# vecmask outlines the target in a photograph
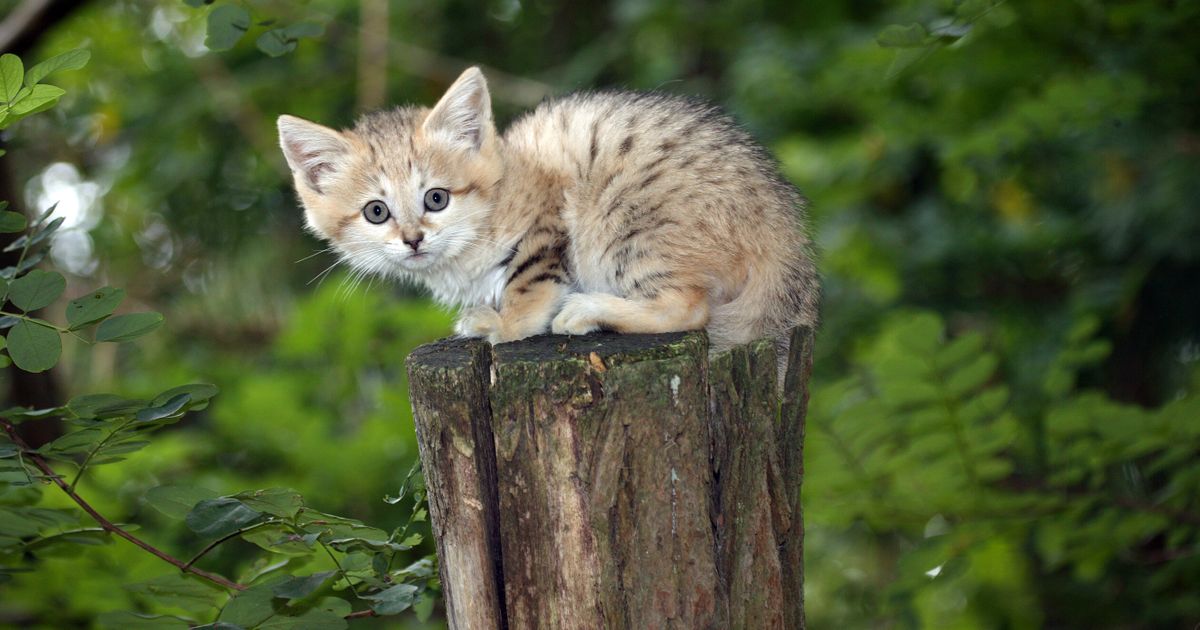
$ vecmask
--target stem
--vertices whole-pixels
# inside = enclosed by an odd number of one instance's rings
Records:
[[[278,522],[273,520],[269,520],[239,529],[216,540],[210,543],[184,564],[187,567],[191,567],[204,556],[221,544],[245,533],[266,525],[276,524]]]
[[[361,598],[355,587],[342,567],[332,552],[325,544],[318,541],[318,543],[326,552],[337,568],[343,580],[346,580],[347,584],[356,598]]]
[[[0,424],[16,446],[28,453],[31,461],[82,509],[104,529],[122,538],[183,571],[188,572],[228,589],[240,591],[245,590],[246,586],[231,581],[223,576],[195,568],[143,541],[117,526],[100,514],[71,488],[46,462],[43,458],[30,448],[16,432],[14,426],[6,420],[0,420]]]
[[[80,335],[75,331],[57,326],[47,321],[29,317],[26,315],[4,311],[0,311],[0,316],[7,316],[26,321],[42,326],[51,328],[61,334],[69,334],[90,345],[94,342]]]
[[[69,486],[70,491],[74,491],[84,472],[96,453],[111,439],[120,432],[134,420],[131,419],[126,421],[106,436],[90,449],[85,458],[79,466],[76,474]]]

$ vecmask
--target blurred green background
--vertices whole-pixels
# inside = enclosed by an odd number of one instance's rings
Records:
[[[348,290],[338,269],[314,281],[335,260],[306,232],[275,137],[274,117],[288,112],[339,127],[361,112],[395,103],[431,103],[468,64],[484,66],[500,125],[549,95],[610,86],[700,95],[727,107],[775,154],[786,176],[807,194],[825,288],[809,422],[805,479],[807,612],[811,627],[1062,628],[1192,628],[1200,619],[1200,184],[1200,3],[1189,1],[770,1],[723,2],[494,0],[249,2],[256,19],[319,21],[325,32],[278,58],[259,52],[250,36],[226,53],[204,47],[207,7],[171,0],[82,2],[37,37],[30,60],[86,45],[91,64],[56,81],[69,92],[61,106],[7,131],[0,165],[7,199],[34,211],[55,202],[66,221],[50,258],[70,278],[69,297],[105,284],[127,288],[126,308],[161,310],[168,325],[136,345],[92,349],[68,344],[61,367],[35,381],[4,370],[10,400],[100,392],[147,395],[189,380],[216,383],[223,390],[211,406],[124,463],[100,469],[81,490],[115,518],[143,523],[159,543],[184,555],[203,543],[138,501],[149,487],[184,480],[222,492],[275,485],[295,487],[314,507],[388,527],[408,516],[380,499],[397,488],[416,454],[402,361],[413,346],[449,334],[451,318],[414,289],[373,284]],[[145,607],[120,584],[161,574],[165,565],[122,542],[74,557],[42,559],[40,570],[0,586],[0,625],[85,628],[98,612]],[[921,24],[928,36],[910,47],[883,46],[876,38],[889,25]],[[251,548],[229,545],[209,560],[236,575]],[[412,616],[376,625],[421,627]]]

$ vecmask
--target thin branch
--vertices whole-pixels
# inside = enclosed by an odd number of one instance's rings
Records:
[[[224,536],[210,543],[189,560],[185,563],[185,567],[191,567],[204,556],[221,544],[241,535],[248,532],[263,526],[277,523],[277,521],[271,520],[267,520],[256,524],[239,529]]]
[[[5,431],[16,446],[26,452],[32,462],[82,509],[106,530],[122,538],[183,571],[188,572],[228,589],[240,591],[245,590],[246,586],[234,582],[222,576],[189,566],[182,561],[156,548],[117,526],[99,513],[81,497],[48,465],[46,461],[26,444],[15,431],[15,427],[6,420],[0,420]]]

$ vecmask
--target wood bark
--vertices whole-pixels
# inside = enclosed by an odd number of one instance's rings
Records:
[[[408,360],[413,404],[451,628],[802,628],[804,624],[800,495],[804,414],[811,361],[811,331],[799,328],[792,336],[782,393],[777,389],[777,344],[767,339],[709,357],[705,334],[545,336],[492,347],[480,341],[447,340],[419,348]]]

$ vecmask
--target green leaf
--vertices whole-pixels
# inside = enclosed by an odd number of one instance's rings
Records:
[[[208,17],[205,45],[212,51],[222,51],[231,49],[249,29],[251,22],[249,14],[243,8],[230,4],[226,4],[218,7],[211,12]]]
[[[14,233],[23,231],[27,226],[27,219],[21,213],[9,211],[0,211],[0,233]]]
[[[144,401],[133,400],[111,394],[92,394],[76,397],[68,402],[67,409],[77,417],[89,419],[93,418],[106,419],[132,415],[145,406]]]
[[[185,4],[194,8],[198,8],[208,4],[212,4],[214,0],[184,0]]]
[[[272,587],[272,591],[276,597],[291,599],[302,599],[314,593],[329,581],[336,571],[325,571],[302,577],[291,576],[277,583]]]
[[[928,34],[921,24],[915,24],[903,25],[893,24],[886,27],[877,35],[876,40],[881,47],[890,48],[910,48],[922,46],[926,43]]]
[[[61,87],[45,84],[39,84],[29,88],[24,88],[30,91],[14,102],[10,108],[10,116],[18,119],[30,115],[44,111],[54,106],[65,92]]]
[[[140,410],[136,413],[136,420],[140,423],[146,423],[170,417],[179,412],[190,401],[191,397],[189,393],[180,393],[170,399],[161,405],[148,407]]]
[[[47,76],[55,72],[80,69],[86,66],[92,54],[86,49],[75,49],[56,56],[39,63],[29,69],[24,78],[25,85],[31,87],[38,83]]]
[[[9,292],[9,299],[18,307],[27,312],[31,312],[49,305],[61,295],[65,289],[66,283],[65,278],[57,272],[40,270],[33,270],[26,275],[15,280],[11,284]]]
[[[24,72],[23,63],[18,56],[6,53],[0,56],[0,100],[10,103],[20,90],[22,86]]]
[[[326,610],[316,609],[311,609],[298,616],[292,617],[277,615],[257,626],[254,630],[342,630],[348,627],[347,621],[341,616]]]
[[[75,330],[104,319],[111,315],[124,298],[125,290],[106,286],[69,302],[65,314],[70,329]]]
[[[190,622],[179,617],[158,615],[148,615],[124,611],[101,613],[96,619],[98,626],[103,629],[114,630],[185,630],[191,626]]]
[[[302,21],[291,25],[283,29],[284,35],[290,39],[294,39],[308,37],[317,37],[323,34],[324,30],[324,26],[316,22]]]
[[[176,519],[184,519],[197,503],[217,497],[218,493],[201,487],[186,485],[164,485],[150,489],[143,497],[143,501],[166,516]]]
[[[220,588],[206,581],[179,572],[175,572],[142,582],[126,585],[126,589],[133,593],[145,596],[158,605],[178,605],[188,609],[209,608],[215,607],[217,598],[224,593]]]
[[[202,501],[194,506],[184,518],[188,527],[201,536],[218,538],[234,532],[261,519],[263,515],[235,499],[228,497],[223,497]]]
[[[224,606],[219,616],[218,621],[244,628],[254,628],[277,613],[273,601],[275,597],[272,585],[257,585],[239,593]]]
[[[0,416],[14,423],[19,423],[27,420],[43,418],[44,417],[58,415],[63,411],[64,407],[59,407],[33,410],[23,407],[13,407],[0,412]]]
[[[285,488],[273,488],[260,490],[242,492],[232,496],[247,506],[257,511],[275,516],[289,519],[295,516],[304,505],[303,497],[296,491]]]
[[[144,312],[116,316],[104,321],[97,327],[96,336],[96,342],[123,342],[131,340],[149,333],[161,326],[164,320],[162,314],[155,312]]]
[[[197,410],[205,408],[209,400],[219,393],[219,389],[214,385],[201,383],[178,386],[162,392],[152,400],[151,404],[156,406],[164,404],[173,397],[185,393],[191,397],[188,406],[188,410]]]
[[[398,584],[376,594],[360,596],[361,598],[370,601],[372,610],[381,615],[392,615],[397,614],[411,607],[419,590],[417,586],[409,584]]]
[[[58,332],[46,325],[24,320],[16,324],[7,335],[8,351],[15,364],[21,369],[28,372],[42,372],[51,368],[57,363],[61,353],[61,340]]]
[[[312,534],[305,536],[298,535],[290,528],[281,524],[272,524],[259,527],[242,535],[242,539],[272,553],[288,556],[304,556],[312,553],[317,534]]]
[[[955,8],[955,13],[957,17],[970,21],[976,19],[988,11],[993,8],[994,0],[964,0]]]
[[[264,53],[272,57],[280,57],[295,50],[297,46],[297,41],[287,36],[283,29],[273,29],[263,33],[257,38],[256,43],[257,48]]]
[[[431,618],[435,600],[427,594],[420,594],[413,606],[414,612],[418,621],[424,623]]]

